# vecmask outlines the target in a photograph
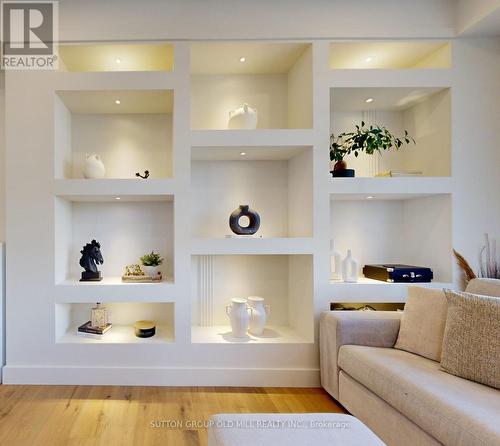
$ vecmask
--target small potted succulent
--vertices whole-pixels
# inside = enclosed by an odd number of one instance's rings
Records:
[[[152,252],[144,255],[140,258],[141,264],[144,271],[146,275],[151,277],[155,277],[160,274],[159,267],[165,259],[161,257],[159,253],[152,251]]]
[[[354,169],[348,169],[344,158],[352,153],[358,158],[360,151],[372,155],[376,152],[382,153],[382,150],[389,150],[392,148],[399,150],[403,145],[412,142],[415,144],[415,140],[410,136],[406,130],[404,136],[400,138],[393,135],[387,128],[373,125],[366,127],[363,120],[360,125],[356,125],[356,129],[354,132],[342,133],[338,135],[331,134],[330,145],[330,161],[335,162],[332,170],[330,171],[333,177],[354,177],[355,173]]]

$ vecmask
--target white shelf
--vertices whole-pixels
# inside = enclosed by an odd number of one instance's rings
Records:
[[[73,201],[115,201],[117,196],[124,201],[172,201],[175,190],[175,181],[172,179],[66,179],[56,179],[53,186],[55,195]]]
[[[135,336],[134,326],[119,326],[113,325],[113,327],[99,339],[88,337],[78,334],[77,329],[77,325],[55,341],[58,343],[83,344],[157,344],[174,342],[174,333],[172,327],[162,326],[157,326],[155,336],[148,338],[140,338]]]
[[[219,344],[240,344],[244,343],[249,344],[274,344],[297,343],[311,343],[308,340],[300,336],[296,331],[289,327],[283,326],[268,326],[260,337],[249,334],[244,338],[236,338],[232,336],[231,330],[230,326],[220,325],[207,327],[194,326],[191,331],[192,343]]]
[[[337,87],[342,88],[385,87],[411,87],[415,88],[430,87],[451,87],[451,70],[447,69],[334,69],[329,71],[328,85],[332,88]]]
[[[453,179],[449,177],[383,177],[369,178],[360,177],[356,178],[330,178],[329,192],[334,200],[358,200],[366,199],[366,196],[372,196],[376,199],[407,199],[440,194],[448,194],[453,192]]]
[[[191,146],[198,147],[248,147],[269,146],[284,147],[311,146],[314,142],[314,132],[310,129],[256,129],[254,130],[191,130]]]
[[[56,301],[61,303],[84,302],[92,303],[97,301],[108,302],[116,301],[121,302],[135,302],[139,301],[162,302],[173,302],[175,299],[175,284],[165,280],[158,283],[123,283],[120,277],[105,277],[101,282],[81,282],[77,279],[69,279],[55,285],[55,297]]]
[[[191,254],[196,255],[232,255],[247,254],[266,255],[313,254],[313,238],[227,238],[221,239],[199,238],[193,238],[191,244]]]
[[[331,302],[350,302],[379,303],[392,302],[399,303],[406,302],[408,286],[418,286],[435,289],[449,288],[452,289],[456,287],[453,283],[443,282],[417,283],[389,283],[361,277],[357,283],[347,283],[340,281],[329,281],[329,291]]]

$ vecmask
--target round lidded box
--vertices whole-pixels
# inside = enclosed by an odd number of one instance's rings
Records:
[[[148,338],[154,336],[156,332],[156,325],[154,321],[140,320],[142,321],[137,321],[134,325],[135,333],[136,337],[143,338]]]

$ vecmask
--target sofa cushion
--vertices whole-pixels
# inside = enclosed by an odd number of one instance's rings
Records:
[[[496,279],[478,278],[473,279],[469,282],[465,291],[469,293],[488,296],[500,297],[500,280]]]
[[[490,387],[460,378],[441,371],[439,363],[407,352],[395,349],[360,346],[344,345],[339,350],[339,364],[341,369],[388,403],[443,444],[453,446],[496,445],[500,444],[500,424],[497,417],[500,412],[500,392]]]
[[[500,297],[483,296],[446,290],[446,296],[448,303],[447,318],[443,346],[443,351],[441,363],[442,369],[452,374],[500,389]]]
[[[430,289],[411,285],[408,289],[408,297],[401,320],[400,329],[396,343],[395,348],[411,352],[436,361],[440,361],[445,326],[447,314],[447,304],[446,297],[442,289]]]

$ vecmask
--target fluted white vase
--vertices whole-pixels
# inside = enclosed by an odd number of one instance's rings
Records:
[[[261,335],[264,330],[266,325],[267,319],[270,313],[270,309],[269,305],[264,305],[264,298],[256,296],[249,296],[247,300],[248,300],[248,304],[251,311],[249,326],[249,332],[254,335]]]
[[[239,338],[243,338],[247,336],[247,332],[249,327],[250,316],[251,310],[248,308],[246,299],[236,298],[231,299],[231,305],[226,305],[226,313],[229,317],[233,336]]]

